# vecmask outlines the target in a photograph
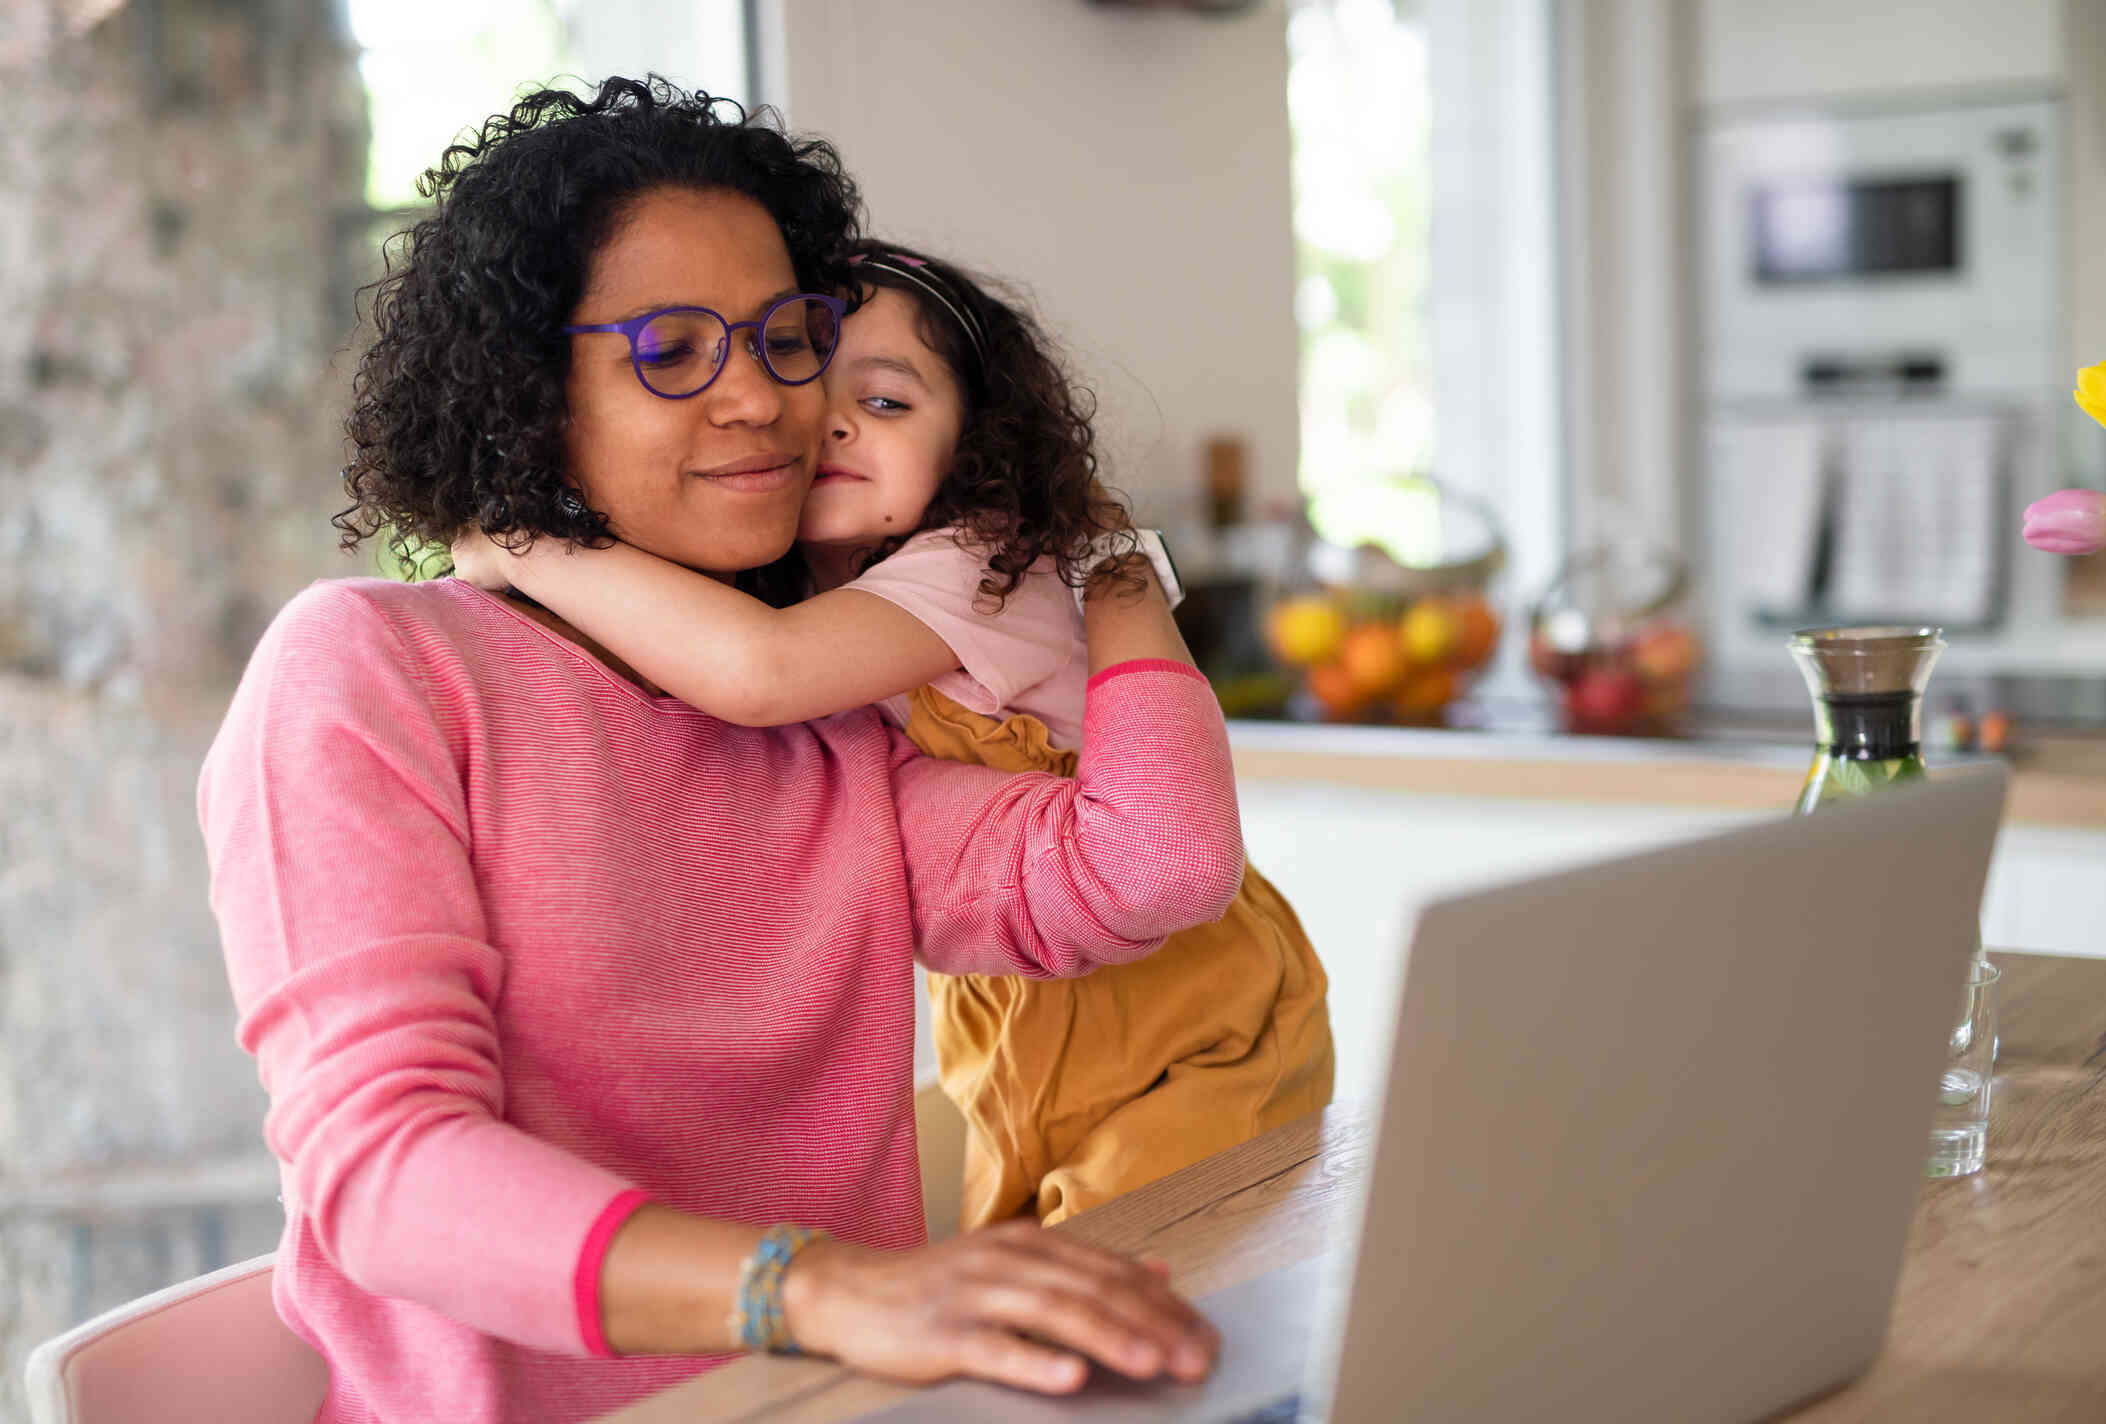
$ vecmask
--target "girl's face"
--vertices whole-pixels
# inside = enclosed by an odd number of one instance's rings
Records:
[[[844,323],[839,348],[823,379],[827,403],[825,444],[797,532],[799,543],[849,549],[864,548],[914,529],[949,469],[963,426],[965,401],[948,365],[920,339],[916,304],[898,291],[880,289]]]
[[[790,388],[774,382],[738,339],[733,341],[721,372],[702,392],[683,400],[662,399],[640,384],[626,339],[619,333],[572,334],[566,439],[571,472],[590,505],[607,516],[618,539],[690,568],[721,576],[767,564],[789,550],[818,457],[826,398],[818,381]],[[593,261],[571,324],[614,323],[656,308],[685,305],[707,307],[730,321],[752,320],[798,285],[778,226],[757,201],[733,192],[658,189],[637,198]]]

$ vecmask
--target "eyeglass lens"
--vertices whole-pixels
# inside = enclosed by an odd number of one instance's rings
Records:
[[[708,385],[720,371],[727,356],[730,332],[723,321],[707,311],[688,309],[660,313],[635,332],[633,347],[636,369],[645,386],[660,396],[676,398],[691,395]],[[830,359],[838,340],[838,321],[832,308],[815,298],[793,297],[770,308],[761,319],[757,341],[752,323],[741,323],[741,337],[772,378],[783,384],[803,384],[819,376]]]

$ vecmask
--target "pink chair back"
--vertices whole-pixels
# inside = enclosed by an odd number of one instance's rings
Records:
[[[111,1311],[35,1348],[26,1370],[33,1424],[311,1424],[328,1390],[328,1369],[322,1357],[281,1322],[271,1299],[273,1256],[264,1255],[170,1287]]]

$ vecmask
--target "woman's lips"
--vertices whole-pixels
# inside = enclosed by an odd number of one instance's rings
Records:
[[[700,477],[722,488],[739,492],[766,493],[781,490],[793,482],[800,466],[798,458],[792,455],[764,454],[729,463],[711,470],[700,472]]]

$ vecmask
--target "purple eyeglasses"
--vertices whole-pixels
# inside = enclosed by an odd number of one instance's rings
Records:
[[[842,297],[798,293],[775,302],[755,321],[729,322],[717,312],[703,307],[670,307],[647,312],[618,323],[562,326],[566,334],[621,333],[629,340],[632,365],[642,386],[664,399],[687,399],[707,388],[723,371],[734,334],[746,328],[745,347],[776,383],[793,386],[809,383],[823,373],[835,352],[847,305]]]

